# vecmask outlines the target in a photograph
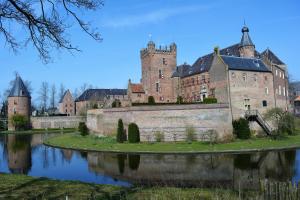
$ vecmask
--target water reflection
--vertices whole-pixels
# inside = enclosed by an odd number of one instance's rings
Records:
[[[38,135],[9,135],[0,137],[0,171],[8,173],[20,173],[35,176],[42,176],[59,179],[70,180],[78,180],[88,182],[129,186],[130,184],[179,186],[190,187],[222,187],[236,189],[258,189],[260,179],[269,179],[275,181],[288,181],[292,180],[298,182],[300,177],[295,174],[300,170],[297,164],[296,159],[298,153],[296,150],[288,151],[278,151],[244,154],[201,154],[185,155],[163,154],[121,154],[89,152],[83,152],[47,147],[41,144],[46,136],[37,134]]]

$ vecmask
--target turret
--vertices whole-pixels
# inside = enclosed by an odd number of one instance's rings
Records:
[[[243,33],[239,47],[240,57],[246,57],[250,58],[255,56],[255,46],[252,41],[249,34],[249,28],[246,26],[245,25],[242,29],[242,35]]]
[[[12,124],[11,120],[12,116],[13,116],[17,114],[25,116],[28,120],[30,119],[31,99],[30,93],[28,91],[23,81],[19,75],[17,75],[12,88],[10,91],[8,98],[8,118],[9,122],[8,125],[8,130],[14,130],[15,128]]]

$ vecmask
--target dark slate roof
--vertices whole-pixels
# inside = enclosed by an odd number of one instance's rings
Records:
[[[62,103],[65,96],[67,94],[69,90],[66,90],[62,96],[59,102],[60,103]]]
[[[8,97],[31,97],[30,94],[27,89],[23,81],[20,76],[17,76],[14,83],[12,88],[10,92]]]
[[[178,66],[176,70],[173,74],[172,77],[185,77],[209,71],[210,68],[213,60],[213,53],[211,53],[204,56],[198,58],[194,64],[192,66],[185,64]],[[234,56],[238,57],[240,55],[239,52],[239,43],[233,45],[220,50],[220,55],[225,55]],[[255,55],[258,59],[260,55],[259,52],[255,51]]]
[[[227,56],[221,55],[221,57],[223,60],[228,66],[230,70],[237,70],[248,71],[267,72],[271,72],[267,67],[262,61],[261,59],[255,58],[248,58],[231,56]]]
[[[243,33],[240,44],[241,48],[243,46],[254,46],[254,45],[250,37],[249,32],[249,28],[245,26],[242,28],[242,33]]]
[[[270,49],[267,49],[260,54],[265,57],[270,61],[275,64],[280,65],[284,65],[286,64],[282,62]]]
[[[184,64],[177,66],[176,70],[174,71],[172,77],[183,77],[183,75],[188,73],[191,69],[192,68],[191,65],[184,63]]]
[[[103,101],[106,96],[111,95],[127,95],[127,89],[87,89],[87,90],[83,92],[83,94],[78,97],[75,101],[77,102],[82,101]]]

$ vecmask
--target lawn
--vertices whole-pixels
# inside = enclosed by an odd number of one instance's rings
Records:
[[[130,143],[117,143],[115,139],[111,137],[82,136],[78,134],[68,134],[51,138],[46,141],[45,140],[45,144],[59,147],[76,149],[87,150],[103,151],[120,152],[124,152],[165,153],[182,153],[205,152],[222,152],[239,151],[262,150],[272,149],[276,148],[280,149],[285,148],[293,148],[300,147],[300,135],[291,136],[287,136],[283,138],[275,140],[268,137],[260,138],[256,138],[245,140],[240,140],[236,139],[235,141],[228,143],[211,144],[207,142],[194,142],[190,143],[184,142],[166,142],[144,143],[138,143],[134,144]]]
[[[91,184],[74,181],[65,181],[53,180],[45,178],[36,178],[24,175],[0,174],[0,199],[48,199],[63,200],[68,199],[72,200],[91,199],[103,199],[107,200],[111,199],[136,200],[172,200],[176,199],[180,200],[201,199],[209,200],[216,199],[224,199],[233,200],[238,199],[237,193],[229,190],[219,189],[184,188],[164,187],[137,187],[127,188],[109,185]]]
[[[119,199],[120,194],[126,190],[126,188],[108,185],[100,185],[83,183],[75,181],[60,181],[52,180],[44,178],[35,178],[23,175],[18,175],[0,174],[0,199],[62,199],[66,199],[66,195],[71,199]]]

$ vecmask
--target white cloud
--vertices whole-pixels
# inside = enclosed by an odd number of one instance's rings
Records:
[[[107,27],[111,27],[115,28],[133,26],[141,25],[142,24],[155,23],[163,21],[174,16],[188,13],[193,12],[200,11],[208,9],[212,7],[211,5],[191,5],[189,6],[185,6],[169,8],[162,9],[156,10],[146,13],[138,14],[134,15],[120,16],[116,18],[108,19],[104,20],[103,24]]]

